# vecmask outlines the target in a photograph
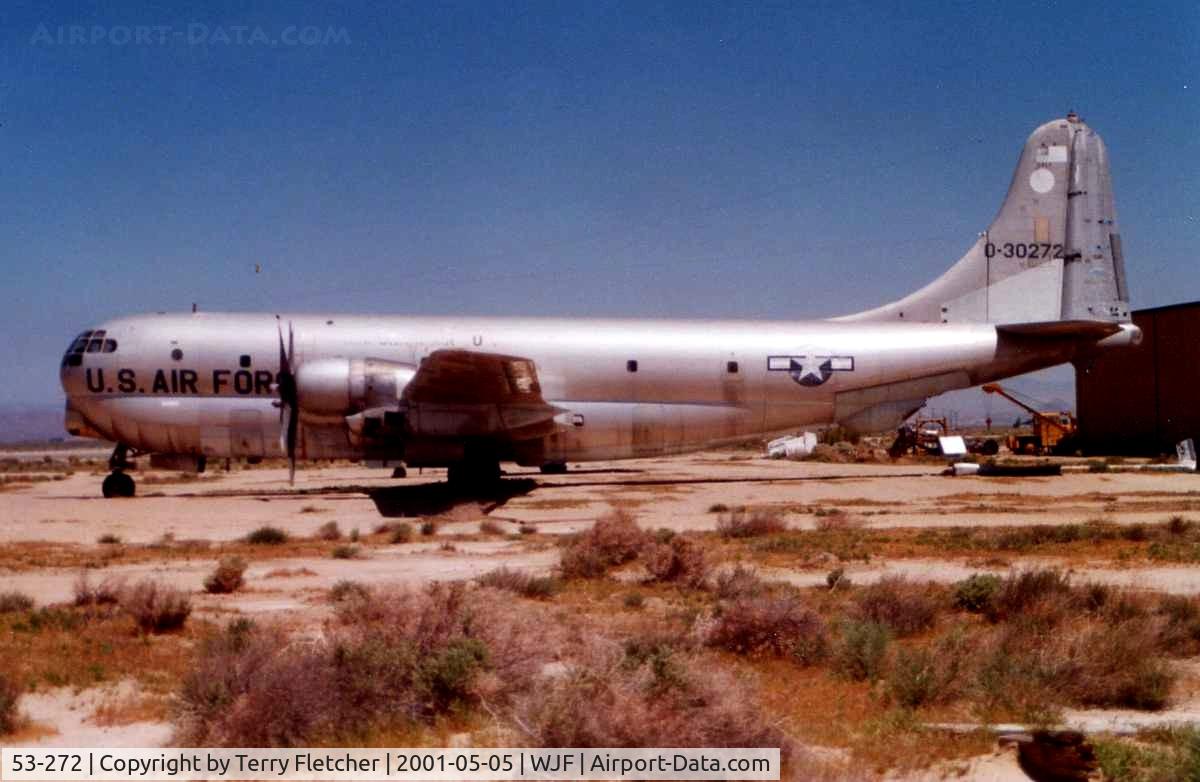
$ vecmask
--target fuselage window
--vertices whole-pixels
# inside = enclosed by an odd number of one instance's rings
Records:
[[[176,361],[180,361],[183,357],[183,353],[181,349],[176,348],[171,351],[171,358]]]
[[[239,359],[239,366],[242,368],[249,368],[251,365],[251,355],[242,354]]]
[[[739,371],[739,365],[737,361],[728,361],[726,365],[727,373],[732,374],[737,374]]]
[[[631,373],[636,373],[638,370],[638,360],[627,360],[626,365],[627,371]]]

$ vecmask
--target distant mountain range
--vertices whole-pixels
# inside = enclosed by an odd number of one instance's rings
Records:
[[[52,403],[0,403],[0,442],[6,444],[55,440],[63,440],[69,437],[64,428],[64,402],[60,400]]]
[[[1011,425],[1017,417],[1028,418],[1027,413],[1006,400],[984,393],[978,387],[948,393],[931,399],[920,414],[935,417],[949,417],[953,426],[981,425],[989,415],[997,426]],[[63,427],[63,400],[44,403],[0,403],[0,443],[17,443],[69,439]],[[1015,378],[1002,384],[1037,402],[1035,406],[1043,410],[1075,410],[1074,379],[1069,372],[1053,371]]]

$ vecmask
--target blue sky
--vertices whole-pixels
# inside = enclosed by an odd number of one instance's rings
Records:
[[[128,312],[190,308],[445,313],[781,318],[823,317],[874,306],[924,284],[961,255],[1001,203],[1022,141],[1037,124],[1076,108],[1109,145],[1135,307],[1200,298],[1196,247],[1200,232],[1200,4],[1181,3],[853,3],[382,3],[8,3],[0,7],[0,244],[3,401],[54,400],[59,354],[76,332],[105,318]],[[313,27],[329,40],[299,41]],[[71,25],[84,29],[87,40],[71,42]]]

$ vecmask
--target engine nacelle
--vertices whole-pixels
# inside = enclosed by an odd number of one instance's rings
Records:
[[[297,395],[302,418],[314,421],[341,421],[344,417],[371,408],[396,408],[406,386],[416,372],[416,366],[376,359],[329,358],[304,361],[296,371]]]

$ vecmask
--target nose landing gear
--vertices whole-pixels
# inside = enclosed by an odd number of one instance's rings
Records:
[[[128,447],[118,443],[109,459],[109,467],[112,472],[102,482],[102,493],[105,498],[126,498],[135,496],[136,486],[134,479],[125,472],[135,466],[128,459]]]

